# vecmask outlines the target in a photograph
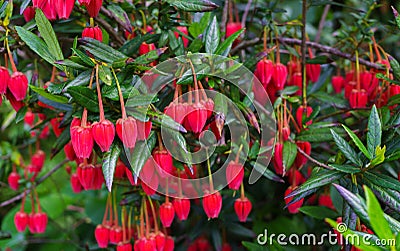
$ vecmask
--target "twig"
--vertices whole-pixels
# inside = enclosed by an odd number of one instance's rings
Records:
[[[60,168],[66,163],[69,161],[66,159],[64,160],[58,164],[52,169],[47,173],[44,175],[36,182],[35,187],[44,181]],[[29,188],[22,192],[21,194],[17,195],[10,199],[2,202],[1,204],[0,202],[0,207],[3,207],[22,199],[25,195],[29,194],[31,190],[31,188]]]
[[[306,153],[298,146],[297,145],[297,150],[309,160],[315,164],[326,169],[332,170],[333,168],[321,162],[320,162],[312,157]]]
[[[319,43],[321,35],[326,19],[327,15],[329,12],[331,5],[329,4],[325,6],[323,13],[320,20],[317,33],[315,38],[315,42],[318,43]]]
[[[355,56],[352,54],[347,53],[343,52],[336,48],[324,45],[314,42],[306,41],[306,45],[312,48],[317,49],[323,52],[333,55],[339,56],[339,57],[347,59],[353,62],[357,61],[356,60]],[[234,48],[231,50],[231,54],[233,54],[244,48],[260,43],[260,38],[253,38],[255,39],[243,41]],[[297,45],[301,45],[301,41],[300,39],[280,37],[279,40],[281,43],[286,44]],[[360,58],[359,63],[368,67],[381,70],[384,69],[380,64],[373,63],[367,60],[365,60]],[[274,41],[277,38],[273,38]]]
[[[222,32],[226,32],[226,26],[228,18],[229,6],[229,0],[225,0],[224,9],[222,13],[222,18],[220,27],[221,31]],[[225,36],[222,36],[221,38],[222,42],[225,38]]]
[[[247,16],[249,12],[252,2],[252,0],[248,0],[248,2],[245,8],[245,10],[242,17],[241,23],[242,27],[246,27],[245,24],[246,26],[246,22]]]

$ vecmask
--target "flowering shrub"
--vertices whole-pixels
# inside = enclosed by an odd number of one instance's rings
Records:
[[[320,236],[330,231],[338,238],[336,243],[318,243],[325,250],[400,250],[400,145],[399,125],[400,121],[400,66],[396,59],[398,53],[389,45],[397,36],[380,32],[398,32],[400,21],[396,8],[392,6],[393,18],[386,20],[378,14],[388,10],[372,1],[338,3],[319,1],[221,1],[199,0],[124,1],[81,0],[0,1],[2,52],[0,71],[0,120],[2,124],[0,140],[0,224],[0,246],[6,250],[158,250],[286,250],[283,240],[268,239],[269,247],[263,247],[259,237],[266,230],[272,234],[311,233]],[[380,247],[342,239],[352,235],[381,240]],[[292,250],[303,250],[290,241]]]

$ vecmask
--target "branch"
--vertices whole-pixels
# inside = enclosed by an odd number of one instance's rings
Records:
[[[103,19],[98,16],[95,19],[95,21],[99,23],[115,40],[115,41],[118,46],[122,46],[124,43],[124,41],[121,35],[118,34],[114,29],[107,21]]]
[[[312,48],[317,49],[323,52],[333,55],[339,56],[339,57],[347,59],[353,62],[357,61],[356,60],[355,56],[352,54],[350,54],[343,52],[336,48],[324,45],[314,42],[306,41],[306,45]],[[244,48],[260,43],[260,38],[253,38],[255,39],[243,41],[230,51],[233,54]],[[359,63],[368,67],[381,70],[384,69],[380,64],[373,63],[367,60],[359,58]],[[300,39],[280,37],[279,40],[281,43],[295,45],[301,45],[301,41]]]
[[[64,159],[66,160],[64,160],[58,164],[52,169],[47,173],[44,175],[39,179],[37,181],[35,185],[35,187],[46,180],[49,177],[66,163],[70,160]],[[29,194],[31,190],[31,188],[29,188],[22,192],[21,194],[17,195],[10,199],[2,202],[1,204],[0,202],[0,207],[3,207],[20,200],[25,196]]]
[[[322,167],[326,169],[332,170],[333,168],[325,164],[320,162],[312,157],[306,153],[299,147],[297,145],[297,150],[309,160],[318,166]]]

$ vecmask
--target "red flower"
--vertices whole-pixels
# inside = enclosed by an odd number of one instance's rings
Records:
[[[177,29],[177,30],[186,35],[188,35],[188,32],[187,27],[183,26],[176,27]],[[188,42],[189,42],[187,38],[183,36],[182,35],[182,40],[185,48],[186,47],[188,46]],[[174,32],[175,37],[177,38],[181,35],[177,32]]]
[[[55,0],[55,6],[57,14],[59,19],[68,19],[73,9],[75,1],[73,0]]]
[[[267,86],[270,82],[271,81],[274,70],[274,65],[272,61],[267,59],[265,57],[257,63],[255,73],[254,72],[255,75],[259,80],[265,89]]]
[[[246,198],[239,198],[235,200],[234,207],[236,214],[237,215],[240,222],[246,222],[248,216],[251,211],[252,207],[252,204],[250,200],[248,200],[248,198],[244,197]]]
[[[281,63],[276,63],[274,66],[273,71],[272,80],[276,89],[278,90],[282,90],[284,88],[288,74],[287,67]]]
[[[29,215],[24,212],[19,211],[15,214],[14,219],[14,223],[18,232],[24,232],[27,226],[28,226],[29,220]]]
[[[200,103],[194,103],[190,106],[188,106],[187,116],[186,118],[191,129],[187,128],[185,129],[190,130],[193,131],[191,132],[197,133],[201,132],[207,120],[207,111],[204,106]]]
[[[95,27],[87,27],[83,29],[82,34],[82,38],[87,37],[98,40],[98,41],[102,42],[103,40],[102,34],[102,30],[97,26]]]
[[[70,132],[71,136],[71,140],[75,153],[78,158],[89,158],[91,153],[92,153],[94,143],[93,138],[91,127],[89,126],[84,127],[80,126],[71,126]]]
[[[79,193],[81,192],[83,188],[80,181],[79,177],[77,173],[73,173],[70,178],[70,181],[72,189],[74,193]]]
[[[344,78],[342,76],[338,75],[336,76],[332,76],[331,82],[332,84],[333,90],[334,88],[335,93],[339,93],[341,92],[344,85]]]
[[[29,6],[24,10],[23,14],[25,21],[28,22],[32,20],[35,16],[35,7],[31,6]]]
[[[110,121],[106,119],[102,120],[103,121],[93,123],[92,126],[92,132],[93,138],[97,144],[100,148],[102,152],[106,152],[109,151],[110,147],[113,142],[115,134],[115,129],[114,124]]]
[[[13,173],[12,171],[8,177],[8,183],[11,189],[16,190],[14,191],[18,190],[19,186],[20,175],[17,172],[13,171]]]
[[[124,146],[129,148],[133,148],[135,146],[138,133],[136,120],[132,117],[130,116],[126,118],[121,118],[117,120],[116,125],[116,131],[118,136],[121,140],[122,141]]]
[[[306,64],[306,75],[309,80],[313,83],[317,82],[319,78],[321,70],[321,65],[317,64]]]
[[[5,94],[7,90],[8,83],[10,78],[10,75],[8,69],[2,66],[0,66],[0,94]]]
[[[208,218],[217,218],[221,210],[222,206],[222,198],[219,192],[216,192],[212,194],[207,194],[203,199],[203,208]]]
[[[291,214],[295,214],[298,213],[300,207],[302,206],[303,202],[304,199],[300,199],[300,200],[295,202],[292,204],[288,206],[288,210]],[[285,197],[292,192],[295,188],[294,189],[291,185],[290,187],[288,187],[284,194]],[[293,199],[293,197],[288,197],[290,198],[285,198],[285,202],[287,206]]]
[[[95,238],[100,248],[107,248],[110,236],[110,230],[108,226],[98,225],[95,230]]]
[[[367,94],[365,90],[363,89],[359,90],[355,89],[354,88],[350,94],[349,99],[350,107],[353,108],[365,108],[368,100]]]
[[[166,174],[167,173],[172,175],[174,169],[173,164],[173,159],[171,155],[167,150],[163,148],[162,150],[158,147],[153,150],[153,157],[159,168],[159,172],[163,178]]]
[[[8,88],[17,101],[20,101],[24,99],[27,93],[28,87],[28,80],[26,76],[21,72],[17,72],[19,71],[13,73],[9,79],[8,84]]]
[[[228,165],[226,171],[226,179],[228,183],[228,187],[233,190],[238,190],[240,186],[243,181],[244,173],[244,167],[240,164],[233,161],[231,161]]]
[[[148,122],[144,122],[142,121],[138,120],[136,121],[137,127],[137,139],[140,140],[144,140],[148,138],[150,134],[152,126],[152,124],[151,120],[146,121]]]
[[[174,198],[173,205],[178,219],[182,221],[187,219],[188,216],[190,211],[190,200],[185,198],[176,198],[175,200]]]
[[[160,206],[159,211],[160,219],[164,227],[170,227],[174,218],[175,214],[175,212],[173,204],[170,202],[165,202]]]
[[[311,153],[311,145],[309,142],[305,141],[306,142],[301,141],[297,141],[296,144],[298,147],[308,155],[312,154]],[[296,157],[295,162],[297,167],[300,167],[304,165],[307,161],[307,159],[303,154],[298,151]]]
[[[283,165],[283,144],[282,144],[278,142],[275,145],[274,153],[274,157],[273,161],[274,167],[276,174],[281,175],[285,175],[285,169]]]
[[[310,117],[313,111],[312,107],[308,106],[305,107],[302,105],[297,109],[296,114],[296,118],[298,125],[302,126],[303,124],[303,115],[305,119],[306,118]],[[310,120],[306,122],[305,125],[310,125],[312,124],[312,120]]]

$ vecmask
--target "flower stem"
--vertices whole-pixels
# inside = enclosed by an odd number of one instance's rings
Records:
[[[96,84],[98,99],[99,103],[100,117],[100,122],[105,120],[104,111],[102,100],[101,92],[100,88],[99,77],[99,72],[98,74],[99,68],[98,70],[99,66],[100,65],[96,64]]]
[[[123,119],[126,119],[127,117],[124,101],[123,95],[120,87],[119,81],[113,68],[111,66],[111,70],[113,74],[114,78],[116,82],[118,92],[120,101],[122,116]]]

